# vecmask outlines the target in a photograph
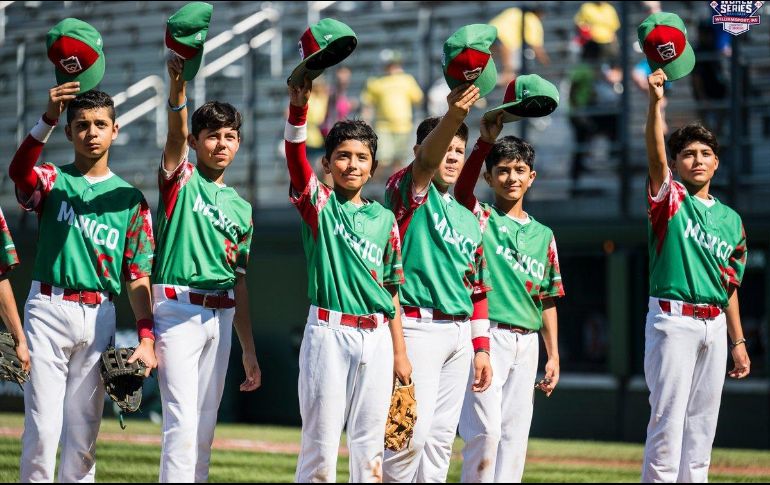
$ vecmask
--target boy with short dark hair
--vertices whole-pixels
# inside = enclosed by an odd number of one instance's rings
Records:
[[[650,391],[651,415],[647,430],[642,481],[681,482],[706,482],[724,382],[728,347],[725,336],[729,334],[731,355],[735,365],[728,375],[738,379],[746,377],[751,370],[740,319],[738,291],[744,273],[747,254],[745,233],[740,216],[710,194],[711,182],[719,164],[717,139],[713,134],[699,124],[691,124],[677,130],[670,136],[668,146],[672,161],[668,161],[664,139],[661,107],[667,75],[659,68],[648,77],[650,99],[646,136],[649,171],[648,196],[650,276],[649,289],[650,295],[645,334],[645,378]],[[681,182],[673,180],[673,171],[679,174]]]
[[[536,178],[534,167],[535,152],[530,144],[511,135],[494,142],[502,129],[502,112],[495,121],[481,119],[481,134],[462,172],[455,188],[456,198],[477,217],[482,231],[489,273],[494,291],[489,294],[490,340],[491,361],[495,378],[491,388],[482,394],[466,391],[459,428],[464,444],[462,482],[520,482],[523,474],[529,432],[533,410],[533,385],[537,371],[539,349],[538,332],[542,331],[548,358],[545,376],[540,388],[549,396],[559,381],[559,361],[555,299],[564,295],[555,240],[551,229],[535,220],[523,208],[524,196]],[[481,202],[472,194],[484,161],[486,165],[484,179],[494,192],[494,205]]]
[[[242,360],[246,378],[240,387],[240,391],[253,391],[262,383],[252,335],[246,274],[253,227],[251,205],[224,183],[225,171],[233,161],[240,145],[241,115],[232,105],[215,101],[205,103],[192,115],[192,134],[187,129],[186,89],[182,60],[172,53],[167,62],[171,88],[168,103],[168,134],[159,171],[160,195],[157,256],[153,276],[153,289],[159,371],[158,375],[163,405],[163,441],[159,481],[199,482],[208,480],[209,463],[218,410],[223,393],[234,325],[243,351]],[[190,147],[195,151],[197,165],[189,162]]]
[[[382,482],[384,435],[394,375],[405,384],[410,382],[411,366],[407,357],[401,325],[398,289],[403,282],[399,233],[393,214],[378,203],[361,197],[362,189],[377,168],[377,135],[363,120],[336,122],[326,138],[323,165],[334,181],[333,189],[319,182],[306,156],[307,112],[312,82],[306,78],[302,86],[289,85],[290,109],[285,131],[286,155],[290,178],[290,199],[301,214],[303,243],[308,264],[308,293],[311,303],[300,352],[299,396],[302,421],[302,439],[295,478],[296,482],[335,482],[340,435],[347,423],[347,445],[350,452],[350,482]]]
[[[414,368],[415,395],[417,403],[417,418],[411,443],[403,451],[386,453],[384,480],[390,482],[442,482],[446,480],[468,375],[468,367],[476,369],[470,386],[474,392],[482,392],[490,385],[492,376],[489,358],[489,326],[486,294],[489,290],[478,220],[449,194],[449,188],[458,178],[465,160],[465,149],[468,130],[463,121],[479,96],[479,87],[461,83],[447,96],[448,112],[444,117],[425,120],[419,127],[414,162],[390,177],[386,189],[386,203],[395,213],[403,241],[405,283],[400,290],[407,353]]]
[[[25,210],[37,212],[41,237],[35,261],[32,286],[25,308],[25,328],[33,371],[25,388],[25,423],[20,481],[53,481],[58,442],[62,445],[58,479],[62,482],[93,481],[95,472],[95,445],[104,405],[104,389],[99,370],[101,354],[115,341],[115,311],[113,297],[121,292],[121,274],[126,281],[129,300],[136,317],[140,343],[129,362],[141,359],[149,369],[156,367],[149,275],[151,271],[154,245],[150,212],[142,193],[114,174],[108,166],[109,150],[118,133],[113,101],[105,92],[89,91],[77,97],[81,85],[75,81],[56,86],[49,91],[48,109],[18,149],[9,168],[19,202]],[[66,137],[74,144],[75,160],[70,165],[35,164],[65,107],[67,111]]]

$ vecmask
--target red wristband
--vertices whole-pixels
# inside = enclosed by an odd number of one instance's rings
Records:
[[[472,339],[473,349],[474,347],[474,352],[485,351],[489,354],[490,348],[490,341],[489,337],[477,337]]]
[[[153,330],[154,324],[153,320],[148,318],[144,318],[146,319],[141,319],[136,322],[138,332],[138,336],[140,340],[144,338],[148,338],[154,341],[155,339]]]
[[[493,146],[493,144],[491,144],[480,138],[478,138],[476,142],[477,147],[480,149],[490,151]]]
[[[50,126],[56,126],[58,123],[58,119],[54,120],[49,119],[46,113],[43,113],[42,118],[43,121]]]
[[[289,114],[288,121],[291,125],[296,126],[301,126],[306,124],[307,118],[308,109],[308,105],[298,107],[290,104],[289,109]]]

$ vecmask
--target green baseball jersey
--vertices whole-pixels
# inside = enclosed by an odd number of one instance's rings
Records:
[[[166,174],[161,165],[159,176],[160,198],[158,213],[158,227],[156,263],[153,273],[153,283],[185,286],[208,290],[226,290],[235,287],[236,273],[246,274],[253,229],[251,205],[239,196],[233,188],[218,184],[206,178],[185,158],[173,172]]]
[[[154,246],[151,215],[147,204],[141,192],[114,174],[89,181],[73,164],[59,167],[46,163],[35,167],[39,182],[33,193],[27,198],[17,190],[17,198],[24,209],[39,213],[39,231],[38,247],[33,270],[33,279],[59,287],[81,290],[108,291],[116,295],[121,292],[120,274],[129,281],[148,276],[151,272]]]
[[[736,212],[714,198],[710,208],[689,194],[682,184],[673,180],[671,172],[656,197],[651,197],[648,189],[649,219],[648,225],[650,288],[650,296],[701,304],[728,305],[728,288],[740,286],[744,272],[747,254],[745,233],[741,219]]]
[[[561,297],[565,295],[560,272],[557,249],[552,230],[530,216],[527,223],[520,222],[509,217],[497,207],[476,201],[474,212],[478,219],[483,235],[483,245],[487,261],[489,277],[496,289],[488,295],[490,320],[515,325],[537,331],[542,328],[543,299]]]
[[[411,165],[393,175],[388,181],[385,194],[386,206],[390,207],[396,216],[403,245],[405,283],[400,289],[400,300],[402,305],[437,309],[449,315],[473,315],[473,306],[471,298],[472,293],[483,293],[490,290],[486,276],[486,263],[482,249],[479,223],[473,214],[447,193],[443,194],[431,183],[424,197],[414,193]]]
[[[0,245],[2,245],[2,250],[0,250],[0,277],[6,274],[19,264],[19,260],[17,254],[16,249],[4,216],[1,208],[0,211]]]
[[[377,202],[367,201],[359,207],[349,201],[339,199],[331,188],[319,182],[316,175],[312,175],[302,193],[292,190],[290,199],[302,216],[302,239],[308,266],[308,297],[315,306],[354,315],[384,313],[391,318],[396,315],[392,297],[386,286],[401,285],[403,280],[399,234],[393,214]]]

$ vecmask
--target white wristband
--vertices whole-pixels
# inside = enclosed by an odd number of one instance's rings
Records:
[[[45,122],[42,117],[33,128],[30,132],[30,135],[38,141],[42,143],[46,143],[51,134],[55,128],[55,126],[52,126]]]
[[[284,136],[285,140],[291,143],[301,143],[306,141],[307,137],[307,124],[299,126],[295,126],[287,121],[285,127]]]
[[[479,337],[490,337],[490,323],[489,319],[476,319],[471,321],[471,335],[472,339]]]

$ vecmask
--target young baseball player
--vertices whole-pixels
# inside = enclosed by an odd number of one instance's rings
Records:
[[[709,194],[711,181],[719,165],[718,144],[715,136],[700,124],[689,124],[672,133],[666,145],[664,141],[661,110],[666,74],[659,68],[648,77],[650,100],[646,132],[649,172],[648,192],[650,280],[649,310],[646,319],[644,370],[650,394],[651,415],[647,430],[642,478],[643,482],[706,482],[724,381],[728,347],[725,335],[729,335],[734,368],[727,374],[734,378],[744,378],[750,373],[750,365],[740,320],[738,293],[747,257],[745,232],[739,215]],[[681,182],[673,180],[674,171],[679,175]],[[666,146],[672,159],[668,161]]]
[[[494,143],[502,128],[502,112],[495,121],[481,120],[481,135],[465,165],[455,188],[456,199],[477,216],[482,231],[489,276],[495,291],[489,293],[490,343],[491,360],[494,378],[490,389],[483,393],[466,392],[460,420],[459,431],[464,441],[462,482],[520,482],[523,474],[529,430],[533,411],[534,383],[537,371],[539,347],[537,334],[541,330],[548,355],[542,389],[549,397],[559,380],[559,358],[557,342],[557,315],[554,299],[565,295],[562,286],[555,240],[551,229],[532,218],[523,208],[524,196],[536,178],[533,147],[519,138],[507,136]],[[472,193],[484,161],[487,165],[484,179],[494,192],[494,205],[479,202]]]
[[[48,108],[16,152],[9,169],[22,208],[38,214],[40,235],[31,288],[25,308],[24,323],[33,371],[25,388],[25,423],[20,481],[53,481],[58,441],[62,444],[58,478],[62,482],[93,481],[95,470],[95,444],[104,405],[104,390],[99,371],[100,356],[115,339],[115,311],[113,297],[121,292],[121,276],[126,280],[129,300],[137,320],[140,342],[131,360],[141,359],[150,369],[156,367],[153,345],[151,298],[149,279],[152,266],[153,238],[149,208],[140,192],[112,172],[108,165],[109,149],[118,134],[113,100],[101,91],[89,91],[77,97],[79,82],[68,82],[50,89]],[[66,107],[67,112],[66,137],[74,144],[74,163],[61,166],[46,163],[35,167],[44,146]]]
[[[12,288],[8,278],[10,271],[18,265],[19,261],[13,240],[1,208],[0,211],[0,255],[0,317],[13,338],[17,355],[24,371],[30,372],[30,360],[27,342],[21,322]]]
[[[163,427],[160,481],[206,482],[218,410],[223,393],[231,346],[232,326],[236,330],[243,352],[242,358],[246,379],[240,386],[240,391],[253,391],[261,385],[261,375],[255,352],[250,320],[246,272],[253,228],[251,205],[224,183],[225,170],[232,163],[240,144],[241,115],[232,105],[215,101],[203,104],[192,114],[192,131],[188,133],[186,101],[186,81],[182,75],[183,61],[172,53],[167,63],[170,80],[168,120],[169,131],[159,171],[160,195],[157,253],[153,276],[153,286],[156,344],[159,366],[158,376],[163,406]],[[189,148],[195,151],[197,165],[189,162]]]
[[[290,109],[285,131],[286,156],[291,181],[290,200],[301,213],[303,241],[308,264],[308,293],[311,303],[300,352],[299,396],[302,421],[302,440],[295,478],[297,482],[334,482],[336,478],[336,461],[342,429],[347,423],[347,444],[350,454],[350,482],[381,482],[384,446],[383,435],[390,402],[394,374],[404,383],[410,382],[411,368],[402,334],[398,288],[403,282],[399,233],[393,214],[378,203],[361,197],[362,188],[376,170],[377,137],[372,128],[361,121],[339,121],[326,136],[326,153],[323,159],[324,170],[335,180],[333,189],[320,183],[306,157],[306,119],[312,82],[307,78],[302,86],[289,85]]]
[[[447,97],[449,108],[444,118],[428,118],[418,128],[414,162],[391,177],[386,188],[386,203],[395,213],[403,242],[405,284],[400,289],[404,335],[413,372],[417,405],[417,419],[412,442],[401,452],[386,452],[384,479],[390,482],[445,482],[471,362],[475,370],[472,388],[477,393],[490,386],[489,333],[486,293],[489,289],[486,282],[479,224],[473,215],[450,195],[448,189],[458,178],[464,162],[467,128],[463,122],[474,102],[479,99],[479,87],[463,84],[453,89]]]

